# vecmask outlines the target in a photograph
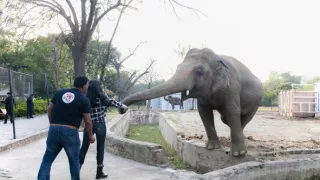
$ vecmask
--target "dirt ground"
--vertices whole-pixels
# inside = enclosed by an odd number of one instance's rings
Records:
[[[267,112],[259,111],[244,129],[245,140],[248,150],[262,152],[267,152],[283,150],[304,149],[316,149],[320,148],[320,118],[310,118],[286,119],[279,116],[277,112]],[[182,132],[187,139],[197,139],[200,141],[206,141],[207,138],[203,124],[197,111],[191,112],[166,112],[167,117],[176,124],[178,132]],[[219,113],[215,112],[214,115],[216,129],[222,145],[229,147],[231,146],[230,141],[230,131],[229,127],[222,123]]]

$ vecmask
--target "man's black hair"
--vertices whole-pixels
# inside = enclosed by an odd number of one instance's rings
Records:
[[[86,85],[89,80],[88,79],[86,76],[77,76],[74,81],[74,82],[73,86],[77,88],[81,88],[85,85]]]

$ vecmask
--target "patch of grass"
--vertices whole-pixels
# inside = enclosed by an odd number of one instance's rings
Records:
[[[184,162],[182,158],[178,156],[177,152],[166,142],[161,133],[158,125],[133,124],[129,126],[129,131],[128,129],[127,137],[130,139],[141,141],[150,142],[162,145],[164,148],[166,152],[168,158],[171,164],[175,166],[175,168],[180,169],[190,169],[186,162]]]

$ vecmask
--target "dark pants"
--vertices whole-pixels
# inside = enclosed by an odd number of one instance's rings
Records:
[[[6,114],[4,118],[4,123],[7,123],[8,116],[10,116],[10,121],[12,124],[12,120],[11,111],[8,109],[6,109]]]
[[[71,180],[80,180],[80,171],[79,156],[80,142],[78,130],[67,127],[61,126],[50,126],[46,143],[47,145],[46,151],[44,155],[40,169],[38,173],[38,180],[50,180],[50,172],[52,164],[55,159],[60,152],[63,147],[68,157],[71,176]]]
[[[29,118],[33,117],[33,108],[28,106],[27,109],[27,118]]]
[[[104,147],[106,135],[106,125],[103,123],[97,123],[93,122],[93,134],[96,134],[97,148],[97,154],[96,158],[97,162],[97,166],[102,167],[103,167],[104,153]],[[80,152],[80,164],[81,166],[84,162],[86,154],[90,145],[89,140],[88,134],[86,130],[84,130],[83,136],[83,140]]]

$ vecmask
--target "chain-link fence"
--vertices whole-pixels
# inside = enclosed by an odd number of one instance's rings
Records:
[[[10,92],[9,83],[9,73],[8,69],[2,68],[0,66],[0,95],[1,101],[5,101],[3,100],[7,97],[7,93]]]
[[[33,94],[33,76],[28,74],[17,72],[10,70],[11,74],[12,84],[12,92],[13,96],[16,100],[20,100],[24,101],[31,95],[29,94]],[[9,74],[9,70],[5,68],[0,67],[0,96],[1,100],[4,100],[7,95],[8,92],[10,92]]]

